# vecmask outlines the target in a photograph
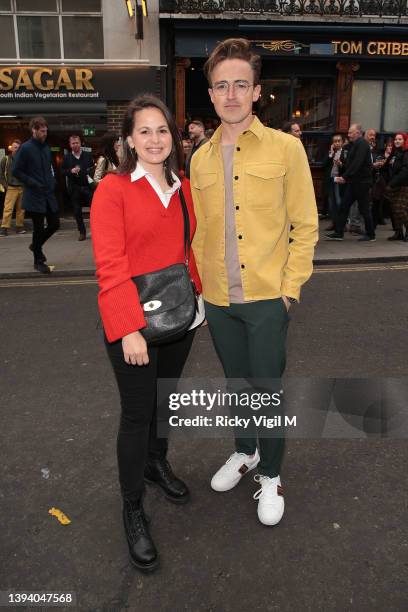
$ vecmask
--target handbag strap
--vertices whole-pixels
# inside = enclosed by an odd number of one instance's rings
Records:
[[[179,193],[182,210],[184,222],[184,249],[185,263],[188,269],[189,262],[190,252],[190,223],[188,210],[184,195],[181,186],[179,189]]]

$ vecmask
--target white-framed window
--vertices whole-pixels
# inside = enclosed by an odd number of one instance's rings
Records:
[[[372,128],[381,133],[393,133],[401,130],[405,132],[408,128],[408,117],[407,113],[408,103],[408,81],[398,80],[387,80],[383,79],[373,80],[367,80],[359,79],[354,81],[353,86],[352,99],[351,122],[361,124],[363,129]]]
[[[104,59],[102,9],[102,0],[0,0],[0,29],[2,36],[0,40],[0,58],[8,60],[33,60],[48,59],[52,60],[97,59]]]

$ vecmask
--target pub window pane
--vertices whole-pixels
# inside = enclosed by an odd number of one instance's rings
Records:
[[[104,59],[102,18],[96,17],[74,17],[63,17],[62,21],[63,25],[64,51],[65,58],[78,59]]]
[[[352,98],[351,121],[353,123],[361,124],[364,129],[373,128],[379,132],[381,128],[381,112],[383,85],[383,81],[366,80],[355,80],[353,84]]]
[[[16,0],[16,11],[43,12],[57,12],[57,5],[56,0]]]
[[[307,131],[314,130],[330,130],[334,128],[333,98],[334,80],[325,78],[300,78],[294,80],[293,84],[294,88],[293,95],[294,105],[292,111],[292,118],[299,122],[303,130]]]
[[[0,0],[0,11],[10,11],[11,9],[11,0]]]
[[[20,50],[20,56],[23,58],[48,59],[60,58],[60,46],[58,17],[28,16],[20,16],[17,18]]]
[[[281,128],[282,124],[287,121],[290,114],[290,79],[266,79],[261,81],[261,98],[259,102],[259,115],[262,121],[270,127],[277,129]]]
[[[16,50],[14,32],[13,20],[12,16],[0,16],[0,31],[3,33],[0,37],[0,57],[5,58],[16,58]]]
[[[408,95],[408,82],[387,81],[385,105],[384,122],[384,131],[389,132],[406,131],[407,123]]]
[[[62,0],[62,12],[76,13],[81,12],[101,12],[101,0]]]

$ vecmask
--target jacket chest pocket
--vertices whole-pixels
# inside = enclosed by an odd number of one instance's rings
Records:
[[[222,213],[222,208],[220,205],[223,200],[223,192],[220,193],[220,187],[219,176],[217,172],[205,173],[199,172],[192,181],[192,186],[198,190],[201,204],[204,213],[206,217]]]
[[[271,163],[267,164],[257,164],[249,165],[245,168],[246,188],[246,201],[251,208],[274,209],[281,207],[283,202],[285,167],[282,164]]]

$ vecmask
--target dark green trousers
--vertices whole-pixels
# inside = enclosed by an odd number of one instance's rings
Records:
[[[213,305],[205,302],[206,316],[214,345],[223,367],[226,379],[280,379],[283,374],[286,363],[286,341],[289,316],[282,298],[240,304],[232,304],[227,307]],[[236,451],[251,455],[256,451],[257,438],[259,438],[260,461],[258,468],[260,474],[272,477],[279,475],[284,449],[283,429],[280,428],[281,437],[259,437],[259,431],[253,431],[253,437],[236,437]]]

